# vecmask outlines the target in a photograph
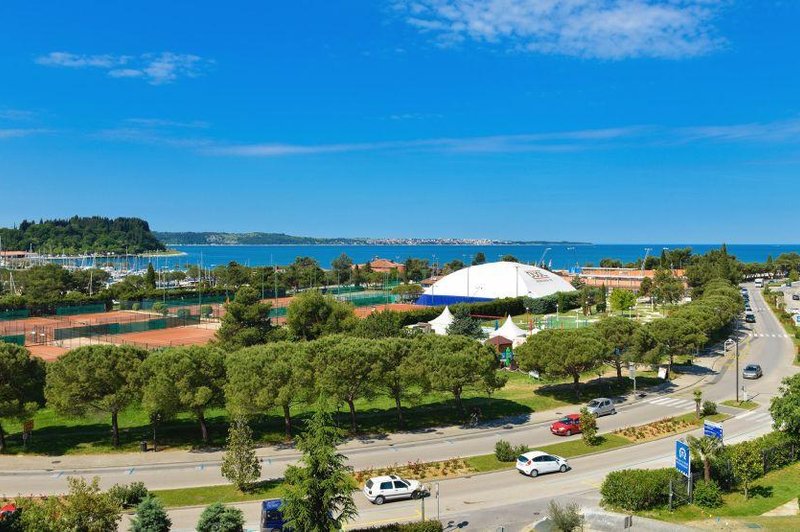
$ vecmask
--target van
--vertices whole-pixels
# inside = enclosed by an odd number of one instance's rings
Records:
[[[758,288],[762,288],[763,286],[763,280],[762,278],[759,278],[755,279],[755,286]]]
[[[286,526],[281,510],[282,499],[271,499],[262,501],[261,517],[260,522],[260,532],[287,532],[292,530]]]

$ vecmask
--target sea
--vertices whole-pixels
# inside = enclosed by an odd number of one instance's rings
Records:
[[[488,262],[495,261],[505,255],[510,254],[527,263],[543,261],[553,269],[570,269],[590,263],[597,265],[602,258],[620,259],[623,263],[633,262],[647,254],[659,256],[663,249],[691,247],[694,254],[702,254],[709,250],[720,248],[719,244],[544,244],[540,245],[238,245],[234,246],[218,245],[169,246],[183,253],[179,256],[156,258],[161,266],[169,268],[195,264],[210,267],[227,264],[232,261],[249,266],[290,264],[298,257],[312,257],[324,268],[329,268],[332,260],[344,253],[358,263],[363,263],[378,257],[400,262],[410,258],[428,259],[431,263],[442,264],[457,259],[469,264],[478,252],[483,252]],[[728,244],[728,252],[744,262],[764,262],[770,255],[774,258],[785,252],[800,252],[800,244]]]

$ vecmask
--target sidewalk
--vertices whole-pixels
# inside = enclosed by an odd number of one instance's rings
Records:
[[[11,475],[18,473],[35,473],[50,474],[55,471],[66,471],[94,469],[108,469],[181,466],[191,465],[200,466],[218,465],[222,461],[223,451],[170,450],[156,453],[112,453],[91,455],[57,456],[26,455],[0,456],[0,474]],[[486,421],[476,428],[468,428],[463,425],[436,427],[414,431],[375,435],[363,435],[349,439],[338,448],[351,454],[380,447],[414,446],[439,440],[452,442],[494,432],[501,428],[508,430],[521,430],[532,427],[549,425],[567,409],[577,410],[580,406],[576,404],[512,417]],[[673,380],[644,391],[650,396],[661,394],[667,395],[684,390],[701,382],[707,375],[680,374]],[[300,457],[293,445],[272,445],[258,448],[255,454],[264,461],[275,459],[283,460]],[[616,408],[623,410],[636,403],[635,399],[630,392]],[[715,357],[708,362],[713,363],[725,357]],[[707,361],[698,359],[696,364]]]

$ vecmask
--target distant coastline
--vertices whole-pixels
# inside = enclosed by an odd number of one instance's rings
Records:
[[[279,233],[263,233],[259,232],[249,233],[195,232],[154,232],[155,236],[163,243],[169,246],[253,246],[276,245],[294,246],[301,245],[318,246],[405,246],[450,245],[454,246],[547,245],[592,245],[587,242],[557,241],[536,240],[532,241],[466,238],[390,238],[346,237],[325,238],[296,236]]]

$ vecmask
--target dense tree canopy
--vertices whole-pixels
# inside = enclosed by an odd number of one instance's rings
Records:
[[[335,300],[333,297],[324,295],[318,290],[309,290],[295,296],[289,305],[287,311],[287,325],[293,336],[299,339],[310,340],[318,338],[325,335],[338,333],[351,330],[357,324],[352,305]]]
[[[140,365],[147,355],[146,351],[130,346],[92,345],[73,349],[47,366],[47,380],[45,390],[45,396],[49,405],[59,412],[69,415],[84,416],[88,410],[111,414],[113,444],[116,448],[119,444],[118,413],[139,397],[138,376]]]
[[[24,250],[33,249],[40,252],[54,254],[92,252],[103,253],[107,252],[120,253],[142,253],[146,251],[157,251],[167,249],[152,233],[147,222],[137,218],[127,218],[81,217],[75,216],[68,219],[42,220],[38,222],[24,220],[15,228],[0,228],[0,236],[4,249]]]
[[[268,303],[261,302],[257,291],[249,286],[243,286],[237,292],[234,300],[226,304],[226,312],[222,319],[221,325],[217,332],[217,338],[226,349],[233,350],[243,347],[259,344],[266,343],[273,328],[269,314],[272,306]]]

